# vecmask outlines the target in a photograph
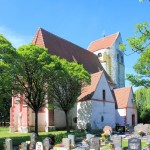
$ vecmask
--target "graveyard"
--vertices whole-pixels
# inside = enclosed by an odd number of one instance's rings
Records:
[[[87,131],[74,130],[70,130],[72,131],[68,135],[66,131],[54,131],[46,133],[47,132],[39,132],[39,136],[37,137],[35,133],[33,133],[35,132],[23,134],[25,133],[9,133],[9,131],[8,127],[0,127],[0,149],[3,150],[51,150],[72,150],[70,149],[79,150],[88,150],[92,149],[97,150],[149,150],[150,148],[150,139],[149,130],[150,125],[148,124],[139,124],[134,127],[134,131],[129,131],[124,133],[118,129],[119,130],[112,129],[112,131],[108,130],[108,126],[102,130],[92,131],[91,130],[89,134]]]

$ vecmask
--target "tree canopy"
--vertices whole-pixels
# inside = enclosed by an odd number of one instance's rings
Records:
[[[90,76],[88,72],[84,69],[82,65],[80,65],[75,62],[67,62],[67,61],[63,59],[60,63],[61,63],[61,68],[57,74],[55,76],[53,80],[53,82],[51,82],[51,86],[49,92],[49,94],[53,100],[53,103],[55,107],[60,109],[64,111],[65,112],[66,120],[67,131],[68,133],[70,132],[68,118],[68,114],[70,110],[74,107],[77,101],[78,96],[81,94],[81,89],[85,84],[89,84],[90,82]]]
[[[138,53],[139,54],[139,58],[135,64],[134,67],[135,72],[137,73],[136,75],[128,74],[126,75],[128,80],[135,86],[142,86],[148,88],[150,87],[150,25],[147,23],[136,24],[136,32],[135,36],[132,37],[127,40],[129,44],[129,45],[134,53]],[[122,45],[121,48],[124,49],[124,45]]]
[[[8,122],[9,118],[9,110],[11,103],[12,88],[13,88],[11,72],[12,66],[12,62],[16,52],[15,50],[9,41],[2,36],[4,35],[0,35],[0,118],[1,116],[0,120],[5,122],[7,120]]]
[[[149,120],[150,116],[150,89],[145,88],[141,88],[135,91],[135,98],[138,110],[139,122],[146,123],[150,123],[150,118]]]

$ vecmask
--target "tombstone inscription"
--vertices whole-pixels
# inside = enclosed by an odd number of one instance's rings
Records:
[[[36,145],[36,150],[43,150],[43,146],[42,142],[37,142]]]
[[[130,138],[128,141],[128,150],[141,150],[141,140],[137,138]]]
[[[90,140],[90,144],[88,145],[90,145],[90,149],[99,150],[100,148],[100,138],[96,137],[92,137]]]

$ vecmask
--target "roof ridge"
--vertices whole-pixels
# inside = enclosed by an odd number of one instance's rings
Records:
[[[97,41],[111,36],[117,34],[119,35],[121,33],[119,31],[117,32],[104,37],[98,39],[91,42],[88,47],[93,43]]]
[[[42,28],[41,29],[49,34],[50,34],[58,38],[70,43],[77,46],[78,47],[88,51],[89,52],[88,50],[74,43],[63,38],[59,36],[57,36],[57,35],[50,32]]]

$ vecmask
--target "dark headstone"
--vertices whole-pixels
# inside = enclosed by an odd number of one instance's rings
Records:
[[[122,146],[122,137],[118,135],[113,135],[111,139],[113,143],[115,148],[121,148]]]
[[[128,140],[128,150],[141,150],[141,140],[137,138],[132,138]]]
[[[90,149],[99,150],[100,148],[100,138],[96,137],[92,137],[94,138],[90,138],[90,143],[89,141]]]

